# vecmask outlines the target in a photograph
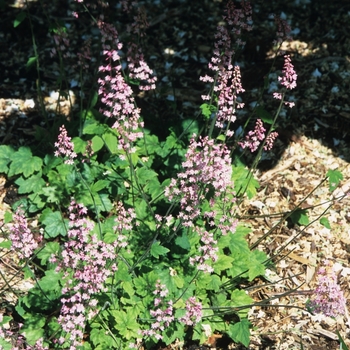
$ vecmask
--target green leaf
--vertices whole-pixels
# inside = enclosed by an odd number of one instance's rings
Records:
[[[245,317],[247,316],[250,306],[249,306],[253,301],[253,300],[249,295],[248,296],[244,290],[235,289],[231,294],[231,305],[233,308],[236,307],[240,307],[247,306],[247,308],[243,308],[237,311],[238,314],[240,318]]]
[[[329,181],[329,188],[332,193],[338,186],[341,180],[343,180],[343,176],[341,172],[337,170],[328,170],[327,174]]]
[[[59,203],[60,199],[59,195],[59,191],[58,191],[56,186],[46,186],[48,187],[43,187],[42,190],[43,195],[46,197],[46,201],[49,203]],[[32,198],[33,195],[30,196],[30,197],[33,202],[41,201],[39,196],[37,196],[39,198]],[[42,207],[39,202],[39,207]],[[34,192],[34,196],[36,196],[36,195]]]
[[[10,146],[4,145],[0,145],[0,173],[7,173],[9,169],[8,166],[8,164],[12,161],[12,157],[15,152],[15,150]]]
[[[320,224],[327,228],[327,229],[331,229],[331,226],[328,219],[329,218],[323,217],[320,219]]]
[[[222,283],[221,282],[220,277],[214,274],[211,274],[210,277],[211,277],[206,289],[209,290],[214,290],[212,291],[217,292],[219,290]]]
[[[136,319],[135,315],[132,311],[133,309],[131,308],[126,310],[128,311],[127,312],[121,311],[114,311],[116,310],[111,311],[111,313],[115,320],[115,326],[114,326],[120,333],[123,336],[128,340],[135,336],[135,339],[138,335],[139,325],[136,321]]]
[[[250,251],[249,246],[245,237],[245,236],[251,232],[251,228],[241,225],[236,226],[236,230],[233,234],[225,236],[221,236],[218,241],[218,246],[222,249],[226,248],[227,247],[229,248],[231,252],[231,256],[236,256],[234,255],[244,253],[248,255]]]
[[[290,216],[291,219],[294,224],[298,224],[300,225],[307,226],[309,223],[309,219],[307,215],[307,210],[305,209],[298,209],[294,211]]]
[[[199,133],[199,128],[198,123],[196,120],[190,119],[185,119],[182,123],[183,132],[188,136],[188,138],[189,140],[192,136],[194,134],[198,135]]]
[[[158,178],[153,178],[145,185],[144,190],[145,191],[149,194],[151,195],[152,201],[154,204],[154,201],[159,200],[163,198],[162,194],[164,189],[162,185],[159,182]]]
[[[142,200],[140,200],[135,203],[135,212],[137,216],[137,218],[142,220],[146,218],[148,214],[148,207],[146,201]]]
[[[227,137],[223,134],[219,134],[221,135],[217,136],[216,140],[217,138],[217,140],[225,142],[226,138]]]
[[[259,183],[253,176],[245,167],[241,166],[233,166],[232,177],[233,182],[234,180],[234,188],[236,192],[240,195],[244,193],[246,193],[249,199],[252,199],[256,194],[256,189],[260,187]]]
[[[116,280],[124,281],[128,281],[131,280],[131,276],[129,269],[125,263],[124,261],[119,261],[118,265],[118,269],[115,275]]]
[[[10,169],[8,175],[10,177],[18,174],[22,174],[26,177],[28,177],[36,171],[40,171],[42,167],[43,163],[41,158],[32,155],[31,150],[27,147],[20,147],[19,150],[12,155],[12,162],[10,165]]]
[[[30,318],[26,319],[23,326],[20,331],[21,334],[25,335],[26,342],[31,345],[34,346],[37,341],[38,340],[43,337],[44,333],[45,317],[38,314],[32,314],[31,313]]]
[[[183,288],[185,280],[184,282],[184,280],[181,276],[177,275],[173,275],[175,276],[172,276],[177,287],[178,288],[180,289]]]
[[[169,249],[162,246],[161,246],[159,241],[157,241],[153,243],[151,247],[151,251],[150,251],[152,256],[158,259],[160,255],[161,256],[165,255],[170,251]]]
[[[215,262],[214,267],[214,272],[218,273],[218,274],[222,271],[229,269],[233,266],[232,265],[233,258],[225,255],[224,254],[220,254],[217,261]]]
[[[269,112],[265,110],[262,106],[258,106],[255,110],[257,117],[260,119],[264,122],[271,125],[272,123],[273,125],[273,118]]]
[[[212,113],[216,111],[216,107],[212,105],[206,104],[208,103],[204,103],[200,106],[202,114],[207,120],[211,117]]]
[[[338,336],[339,341],[341,345],[340,349],[343,347],[344,350],[349,350],[343,339],[340,334],[338,330],[336,330],[336,333]]]
[[[42,213],[39,220],[45,227],[44,236],[44,238],[48,239],[50,238],[54,238],[60,235],[61,236],[66,236],[67,232],[68,225],[68,221],[67,219],[63,219],[60,212],[58,211],[52,212],[52,210],[48,208],[46,208]]]
[[[92,140],[92,149],[95,153],[99,151],[104,145],[103,139],[100,136],[96,135],[92,138],[91,142]]]
[[[141,167],[143,168],[139,168],[136,173],[137,175],[138,180],[140,184],[144,184],[148,183],[151,179],[157,177],[157,173],[155,171],[145,168],[147,167]]]
[[[6,223],[10,223],[13,219],[13,213],[9,211],[6,211],[4,215],[4,222]]]
[[[36,56],[32,56],[31,58],[30,56],[26,64],[26,68],[28,69],[32,67],[37,61],[37,57]]]
[[[242,319],[241,321],[233,325],[229,325],[229,330],[228,328],[227,334],[237,343],[241,343],[246,347],[248,347],[250,342],[250,332],[249,328],[251,324],[250,323],[247,319]]]
[[[173,343],[177,340],[180,339],[184,339],[184,327],[180,324],[173,322],[162,332],[163,338],[162,340],[166,343],[164,344],[168,345]]]
[[[266,270],[266,269],[265,265],[258,261],[254,259],[253,254],[251,254],[249,259],[248,262],[248,266],[249,270],[248,273],[249,281],[251,281],[258,276],[262,276],[265,274]],[[262,252],[260,252],[264,254],[264,258],[266,259],[268,257]]]
[[[60,246],[58,242],[49,242],[45,244],[45,245],[39,252],[37,255],[37,256],[41,261],[41,262],[44,266],[53,255],[56,256],[58,253],[60,249]]]
[[[15,28],[19,26],[24,20],[27,16],[26,12],[25,11],[21,11],[16,17],[14,21],[13,26]]]
[[[55,155],[45,155],[44,159],[44,163],[45,165],[43,169],[43,173],[46,174],[51,170],[57,166],[61,164],[62,164],[62,159],[59,158],[54,156]]]
[[[15,181],[15,183],[19,186],[18,191],[19,194],[29,193],[33,192],[35,193],[40,191],[45,185],[45,181],[42,179],[41,174],[37,174],[25,179],[22,176]]]
[[[141,277],[137,277],[136,279],[135,277],[133,281],[138,294],[139,295],[142,297],[146,296],[148,293],[149,285],[146,280],[145,278]]]
[[[106,130],[105,126],[104,126],[99,123],[95,121],[88,120],[85,124],[83,130],[83,134],[94,135],[103,135],[103,134]]]
[[[74,145],[74,151],[77,153],[84,153],[86,149],[87,142],[83,140],[79,137],[74,137],[72,140],[72,141]]]
[[[191,247],[188,237],[185,233],[184,231],[181,236],[176,237],[175,242],[175,244],[182,248],[183,249],[189,251]]]
[[[110,182],[107,180],[99,180],[91,186],[91,191],[94,192],[98,192],[103,189],[107,187],[108,186]]]
[[[51,310],[57,306],[57,301],[61,294],[61,289],[62,273],[58,273],[53,270],[47,270],[44,277],[37,281],[37,283],[34,288],[30,289],[25,296],[19,299],[20,301],[16,308],[17,312],[21,312],[21,317],[26,318],[26,316],[23,309],[29,308],[32,313],[36,312],[41,313],[47,310]],[[27,308],[22,308],[24,304]]]
[[[102,137],[107,147],[112,154],[116,154],[119,153],[118,146],[119,143],[118,140],[117,136],[113,133],[109,131],[110,132],[106,132]]]
[[[133,296],[135,293],[134,287],[132,283],[129,281],[123,281],[121,284],[121,286],[123,289],[129,296]]]
[[[140,139],[140,143],[139,141],[140,150],[142,147],[142,154],[145,155],[149,156],[150,155],[155,154],[160,147],[160,143],[158,138],[156,135],[150,134],[146,134],[145,132],[144,137],[145,138]]]
[[[0,326],[2,326],[9,323],[12,319],[12,317],[8,316],[3,316],[1,322],[0,321]]]
[[[13,348],[12,344],[4,339],[4,338],[1,337],[0,339],[0,343],[1,349],[6,350],[12,350]]]
[[[96,203],[91,205],[92,209],[97,208],[95,209],[99,212],[109,212],[113,209],[113,205],[110,199],[109,200],[109,195],[106,193],[101,193],[103,194],[98,193],[94,193],[93,196],[95,202]]]
[[[53,270],[48,270],[45,272],[45,276],[40,279],[42,280],[37,281],[38,287],[35,287],[39,290],[45,293],[55,294],[59,296],[61,290],[61,286],[60,283],[62,279],[62,274],[57,272]],[[43,298],[48,296],[49,295],[44,295]]]
[[[0,242],[0,248],[10,249],[12,244],[13,243],[9,240],[4,241]]]

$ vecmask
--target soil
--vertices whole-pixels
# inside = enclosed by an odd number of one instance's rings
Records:
[[[346,0],[288,0],[272,1],[254,0],[253,5],[254,31],[246,38],[247,44],[236,61],[241,67],[243,88],[247,91],[241,96],[248,112],[252,111],[265,78],[271,77],[276,79],[283,66],[283,56],[274,57],[272,46],[276,31],[271,13],[286,18],[293,31],[293,39],[282,47],[291,57],[298,75],[297,86],[288,97],[297,103],[293,109],[283,109],[277,127],[279,138],[271,152],[264,154],[256,174],[261,186],[253,201],[246,201],[241,205],[240,220],[249,223],[254,229],[248,240],[253,247],[258,247],[272,256],[279,252],[275,269],[271,270],[270,282],[259,280],[246,289],[257,302],[265,301],[267,306],[256,306],[251,310],[250,319],[254,326],[250,349],[339,349],[338,330],[348,347],[350,321],[348,313],[336,319],[315,317],[305,310],[305,304],[315,288],[315,275],[322,259],[327,259],[339,264],[339,282],[349,303],[350,268],[349,264],[350,242],[350,197],[346,195],[350,189],[349,151],[350,99],[350,2]],[[206,72],[211,53],[215,30],[223,12],[224,0],[138,1],[144,6],[150,25],[142,42],[147,61],[157,74],[158,79],[156,96],[147,94],[138,96],[138,102],[143,111],[146,124],[159,125],[154,131],[161,134],[164,126],[174,124],[190,115],[197,116],[202,94],[207,91],[198,78]],[[0,2],[0,144],[37,145],[39,139],[51,133],[39,112],[36,66],[25,65],[34,54],[28,19],[15,28],[12,23],[25,7],[25,1]],[[59,123],[54,117],[58,111],[62,118],[69,118],[76,103],[80,103],[78,91],[73,85],[61,87],[68,94],[58,102],[59,66],[56,59],[51,58],[52,40],[44,20],[47,14],[72,26],[75,34],[70,40],[70,48],[79,49],[82,34],[90,30],[90,19],[82,12],[79,23],[68,13],[66,0],[55,0],[41,7],[39,2],[29,0],[28,8],[33,18],[33,25],[40,59],[41,89],[52,128]],[[1,255],[0,265],[1,273],[11,278],[12,288],[23,291],[30,287],[12,257],[5,250]],[[15,187],[8,179],[1,178],[1,216],[18,197]],[[303,208],[308,210],[309,220],[314,222],[307,227],[293,223],[285,217],[300,203]],[[202,347],[188,344],[183,349],[244,349],[226,342],[219,336],[214,336]],[[343,178],[338,189],[331,194],[326,183],[318,187],[330,169],[342,171]],[[1,280],[0,305],[14,305],[15,297]],[[105,18],[116,23],[119,31],[125,24],[125,16],[105,9]],[[277,103],[268,92],[262,96],[265,110],[272,114],[276,111]],[[326,209],[331,229],[326,228],[318,219]],[[79,80],[72,66],[66,73],[71,82]],[[93,70],[87,80],[93,90]],[[236,125],[243,123],[246,115],[241,114]],[[259,241],[269,231],[269,237]],[[174,344],[170,349],[181,349]]]

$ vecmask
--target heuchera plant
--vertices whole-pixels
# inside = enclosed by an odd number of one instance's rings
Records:
[[[127,28],[128,42],[122,43],[119,34],[113,25],[105,22],[102,16],[94,20],[100,32],[102,62],[98,68],[99,112],[95,108],[97,100],[92,98],[87,108],[81,111],[78,131],[69,123],[60,127],[54,155],[48,154],[42,159],[25,146],[15,150],[8,146],[0,146],[0,171],[16,178],[19,193],[27,196],[15,205],[15,213],[6,217],[9,241],[2,244],[17,253],[26,275],[37,282],[26,295],[19,295],[16,310],[21,320],[16,333],[5,326],[12,319],[7,316],[0,319],[1,331],[0,345],[4,349],[16,349],[25,345],[27,349],[105,349],[151,348],[161,341],[167,344],[189,340],[205,343],[214,332],[224,334],[235,342],[249,346],[251,324],[247,315],[254,301],[241,286],[242,281],[251,281],[264,274],[269,260],[265,252],[250,249],[245,238],[251,229],[238,221],[235,212],[243,196],[253,197],[259,184],[245,167],[232,165],[233,147],[260,152],[270,150],[277,135],[273,127],[282,105],[293,106],[293,102],[285,101],[287,91],[296,87],[296,76],[290,56],[286,56],[280,82],[283,88],[272,95],[281,102],[267,132],[262,120],[257,119],[254,130],[248,131],[244,139],[235,139],[233,124],[236,120],[236,110],[245,107],[239,96],[242,91],[240,67],[234,64],[235,50],[243,46],[242,33],[251,31],[251,5],[244,1],[238,9],[229,0],[223,20],[227,23],[218,27],[213,55],[208,66],[209,73],[199,79],[210,87],[201,106],[203,121],[184,121],[181,128],[171,130],[165,141],[159,141],[158,136],[146,130],[134,97],[134,89],[146,91],[155,89],[156,78],[147,64],[137,39],[145,34],[147,23],[144,11],[134,1],[121,1],[121,9],[134,17],[134,22]],[[54,37],[56,48],[51,52],[62,59],[68,57],[67,30],[55,30]],[[85,43],[86,51],[76,55],[82,71],[88,69],[91,59],[90,43]],[[25,214],[38,217],[40,232],[36,236]],[[287,26],[280,19],[276,44],[281,45]],[[89,12],[89,6],[80,0],[81,9]],[[313,302],[323,308],[325,301],[317,299]],[[323,295],[325,283],[321,281],[319,295]],[[204,124],[204,134],[199,133],[199,123]],[[72,15],[79,19],[79,10]],[[85,85],[82,73],[81,89]]]

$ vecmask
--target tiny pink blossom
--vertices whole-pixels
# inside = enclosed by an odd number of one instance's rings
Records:
[[[291,59],[289,55],[285,55],[284,57],[285,57],[284,67],[282,71],[283,75],[277,79],[281,82],[281,84],[284,86],[288,89],[294,89],[296,86],[297,75],[294,69],[294,67],[292,63],[291,64]]]
[[[263,122],[259,119],[257,119],[255,127],[255,129],[248,132],[246,136],[246,140],[244,142],[240,142],[238,143],[243,149],[248,148],[251,152],[255,152],[258,148],[261,142],[262,141],[263,141],[265,137],[265,133],[266,129],[263,126]]]
[[[195,297],[190,297],[186,302],[186,314],[178,320],[182,322],[187,325],[191,326],[195,325],[200,322],[203,316],[202,309],[202,304],[201,302],[197,302]]]
[[[13,217],[15,223],[9,227],[10,234],[8,238],[12,241],[11,250],[16,251],[20,259],[27,259],[31,257],[38,246],[38,242],[35,239],[31,229],[29,228],[27,220],[24,215],[23,210],[19,207],[16,211]]]
[[[272,149],[275,139],[278,137],[278,133],[276,132],[272,132],[266,139],[264,147],[264,150],[267,151]]]
[[[319,268],[317,278],[317,286],[314,297],[309,304],[314,312],[324,314],[325,316],[336,317],[339,315],[344,315],[346,307],[346,300],[344,296],[343,292],[337,282],[337,276],[335,270],[331,261],[326,260],[321,268]]]
[[[78,157],[77,156],[77,155],[74,151],[74,145],[72,141],[71,143],[71,137],[68,137],[67,132],[64,125],[62,125],[59,130],[61,132],[58,136],[58,140],[59,141],[54,144],[56,149],[55,153],[54,153],[56,157],[63,156],[61,157],[66,157],[65,164],[74,164],[74,158]]]
[[[282,100],[282,93],[280,93],[274,92],[273,95],[274,98],[277,99]]]

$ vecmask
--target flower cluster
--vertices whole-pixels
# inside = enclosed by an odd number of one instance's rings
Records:
[[[131,223],[135,215],[130,210],[126,211],[122,205],[118,202],[118,207],[119,213],[115,229],[117,234],[115,242],[108,244],[98,239],[96,235],[91,233],[94,227],[92,223],[86,219],[87,209],[82,205],[72,201],[69,210],[69,229],[67,233],[68,241],[64,244],[64,248],[60,257],[52,257],[50,262],[58,262],[57,271],[63,271],[63,278],[65,285],[61,293],[68,296],[61,300],[62,304],[61,313],[58,321],[62,326],[63,330],[69,334],[71,343],[75,346],[79,345],[83,336],[83,331],[85,324],[87,311],[96,310],[97,300],[93,299],[93,295],[105,290],[104,284],[108,276],[118,269],[115,263],[117,250],[126,246],[126,237],[122,234],[131,228]],[[60,342],[62,345],[65,339],[61,338]]]
[[[244,104],[237,101],[238,94],[245,91],[242,87],[240,70],[239,66],[233,66],[232,59],[234,52],[232,45],[231,35],[236,37],[235,44],[242,47],[244,44],[241,39],[242,30],[250,31],[252,29],[250,24],[252,11],[249,2],[241,2],[242,9],[236,9],[232,1],[229,1],[226,8],[226,15],[222,17],[228,23],[228,28],[222,25],[218,26],[215,37],[216,41],[214,45],[215,48],[210,62],[208,65],[209,69],[214,72],[216,79],[207,75],[200,77],[200,81],[213,83],[216,80],[216,85],[213,91],[218,94],[218,106],[216,123],[216,127],[223,128],[226,122],[233,122],[236,120],[235,113],[235,108],[243,108]],[[211,100],[210,95],[203,95],[202,100]],[[233,132],[229,130],[227,136],[232,136]]]
[[[136,108],[132,90],[123,77],[122,66],[119,62],[121,58],[117,50],[122,50],[122,44],[118,39],[118,34],[114,27],[106,23],[100,22],[99,26],[101,31],[103,52],[107,61],[107,65],[99,67],[99,71],[103,74],[103,78],[98,78],[99,88],[99,93],[101,100],[105,107],[101,108],[101,112],[107,117],[114,117],[116,120],[113,126],[118,132],[119,136],[119,147],[128,152],[134,153],[132,145],[137,139],[142,137],[142,133],[140,130],[143,126],[140,115],[140,110]],[[117,65],[112,64],[118,61]]]
[[[18,330],[19,330],[23,327],[23,323],[18,323],[12,320],[11,323],[4,322],[4,315],[0,312],[0,339],[3,340],[10,341],[12,346],[10,350],[18,350],[22,349],[35,350],[47,350],[50,348],[43,344],[43,338],[38,339],[34,345],[35,346],[31,346],[27,341],[24,334],[20,334]],[[8,344],[1,343],[9,349]],[[1,350],[6,349],[0,345],[0,346]]]
[[[59,130],[61,132],[58,136],[58,140],[59,141],[54,144],[56,149],[55,153],[54,153],[56,157],[62,156],[68,158],[65,160],[65,164],[74,164],[74,158],[78,157],[77,156],[77,155],[74,151],[74,145],[72,141],[71,143],[71,137],[68,137],[67,132],[64,125],[62,125]]]
[[[294,89],[296,86],[297,75],[294,69],[294,67],[292,63],[291,64],[291,59],[289,55],[285,55],[284,67],[282,71],[283,75],[283,76],[278,78],[278,80],[282,83],[280,84],[284,86],[288,89]]]
[[[333,263],[327,260],[323,262],[323,266],[318,270],[317,281],[317,287],[315,291],[315,295],[313,299],[309,304],[314,312],[324,314],[325,316],[336,317],[339,315],[344,315],[346,306],[346,300],[342,291],[337,281],[337,276],[333,267]]]
[[[274,19],[277,26],[277,38],[274,42],[275,45],[279,45],[283,43],[285,40],[290,41],[292,40],[291,35],[291,28],[287,21],[283,19],[279,16],[274,16]]]
[[[78,66],[83,70],[88,71],[91,60],[92,59],[91,54],[91,39],[87,39],[82,46],[81,51],[77,53],[77,58]]]
[[[191,140],[189,148],[186,154],[186,160],[182,165],[185,171],[178,174],[178,180],[172,179],[170,184],[165,190],[165,195],[170,201],[178,199],[180,202],[181,212],[179,215],[184,226],[193,226],[193,220],[199,216],[200,212],[199,208],[200,204],[210,190],[214,190],[214,196],[220,196],[228,187],[232,185],[231,178],[232,171],[230,153],[224,144],[216,144],[207,137],[201,138],[197,142],[194,135]]]
[[[290,56],[285,54],[285,58],[284,67],[282,71],[282,77],[278,77],[278,79],[285,88],[290,89],[294,89],[296,86],[297,75],[293,65],[291,62]],[[274,92],[272,96],[276,99],[282,100],[283,96],[283,94],[282,93]],[[284,104],[291,108],[296,104],[293,102],[288,101],[284,101]]]
[[[156,89],[155,83],[157,79],[153,74],[153,70],[150,69],[148,65],[145,61],[144,56],[140,48],[138,48],[136,44],[130,43],[128,50],[127,56],[128,66],[130,72],[129,76],[133,79],[140,81],[139,89],[144,91]]]
[[[178,320],[189,326],[191,326],[195,325],[201,321],[203,315],[202,310],[202,304],[201,302],[197,302],[195,297],[190,297],[186,302],[186,314]]]
[[[134,17],[133,23],[129,26],[128,25],[127,31],[131,33],[135,34],[140,37],[141,37],[145,36],[145,32],[146,30],[149,26],[147,19],[146,11],[144,7],[143,6],[137,8],[137,13]],[[133,6],[136,7],[137,2],[133,2]]]
[[[151,330],[143,330],[141,334],[148,336],[154,336],[157,340],[161,340],[162,336],[160,332],[164,331],[165,327],[168,327],[170,323],[174,321],[173,308],[173,304],[171,300],[167,302],[167,307],[165,304],[165,297],[169,294],[168,290],[165,285],[161,284],[159,279],[156,284],[156,288],[153,293],[156,297],[154,301],[154,306],[158,309],[154,310],[150,310],[151,316],[155,318],[155,322],[151,326]]]
[[[218,259],[217,253],[219,249],[214,246],[218,243],[213,237],[213,233],[207,231],[201,228],[197,227],[196,226],[195,230],[199,234],[201,242],[204,244],[197,249],[201,254],[194,257],[190,257],[189,261],[191,265],[196,265],[198,270],[211,274],[214,270],[210,263],[216,262]]]
[[[169,186],[165,190],[165,196],[171,201],[178,201],[180,205],[180,212],[177,216],[183,227],[194,227],[193,230],[197,233],[200,238],[200,245],[198,249],[199,254],[190,258],[190,265],[197,265],[197,269],[209,273],[214,272],[211,264],[217,260],[217,256],[218,248],[215,246],[217,242],[214,238],[214,234],[201,228],[196,226],[195,222],[200,216],[207,221],[209,226],[220,230],[222,235],[235,231],[236,221],[229,218],[224,214],[217,224],[216,221],[217,211],[207,211],[203,212],[201,205],[207,199],[213,208],[217,199],[222,197],[229,198],[229,194],[233,194],[233,184],[231,179],[232,171],[230,153],[224,144],[215,144],[214,140],[205,137],[195,141],[195,134],[191,139],[189,148],[186,154],[186,160],[183,164],[184,171],[179,173],[176,179],[172,179]]]
[[[9,238],[12,242],[11,249],[17,253],[20,259],[26,259],[30,258],[35,250],[38,246],[38,242],[36,241],[32,232],[28,225],[27,219],[25,218],[23,210],[19,207],[16,211],[13,217],[14,222],[9,228]]]
[[[240,142],[238,143],[243,149],[248,148],[251,152],[255,152],[258,148],[260,144],[265,138],[265,134],[266,130],[263,126],[262,120],[258,119],[257,118],[256,124],[254,130],[249,131],[244,142]],[[263,147],[265,151],[272,149],[274,141],[277,138],[278,134],[277,132],[273,132],[266,138],[264,147]]]

